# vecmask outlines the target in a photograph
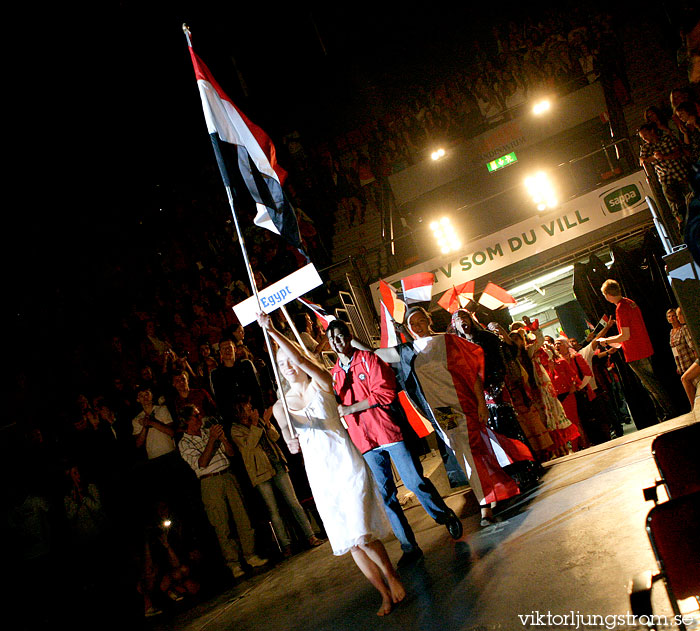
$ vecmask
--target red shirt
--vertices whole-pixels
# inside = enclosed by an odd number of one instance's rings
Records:
[[[347,373],[337,361],[331,372],[333,379],[334,389],[343,405],[348,406],[367,398],[372,407],[359,413],[347,414],[345,418],[350,436],[356,447],[363,453],[380,446],[404,440],[401,430],[393,418],[388,407],[397,396],[397,382],[392,369],[371,351],[354,350]]]
[[[622,348],[624,352],[625,358],[628,363],[634,361],[650,357],[654,352],[644,321],[641,311],[634,301],[627,298],[622,298],[618,303],[616,307],[616,320],[620,333],[625,327],[629,329],[630,336],[627,341],[622,342]]]

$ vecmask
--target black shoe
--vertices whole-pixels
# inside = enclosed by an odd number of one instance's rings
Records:
[[[457,540],[461,538],[463,534],[463,526],[461,521],[454,512],[451,512],[446,521],[444,525],[445,525],[451,537],[455,540]]]
[[[400,567],[404,567],[412,564],[416,562],[423,557],[423,552],[421,548],[417,546],[410,551],[404,552],[399,560],[397,565]]]

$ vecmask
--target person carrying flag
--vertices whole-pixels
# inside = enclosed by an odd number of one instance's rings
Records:
[[[470,486],[481,507],[481,526],[489,526],[494,520],[492,509],[496,503],[519,494],[520,490],[514,480],[501,467],[518,460],[533,460],[533,456],[523,443],[496,434],[487,428],[488,412],[483,395],[484,358],[482,348],[455,335],[434,333],[430,316],[422,307],[415,306],[408,309],[406,315],[407,329],[414,340],[394,347],[377,349],[375,353],[385,362],[398,365],[397,371],[399,380],[414,404],[433,424],[437,433],[454,453],[468,477]],[[355,340],[352,346],[369,351]]]
[[[331,371],[334,389],[339,399],[338,414],[345,418],[351,440],[362,454],[372,472],[383,502],[385,511],[403,552],[399,565],[408,565],[423,556],[399,501],[391,465],[393,461],[406,487],[414,493],[426,511],[437,523],[445,526],[453,539],[458,540],[463,534],[462,523],[454,512],[448,507],[431,481],[424,475],[420,461],[407,447],[393,404],[397,403],[397,383],[392,369],[373,352],[352,348],[353,336],[347,324],[339,319],[330,323],[326,332],[331,348],[339,357]]]

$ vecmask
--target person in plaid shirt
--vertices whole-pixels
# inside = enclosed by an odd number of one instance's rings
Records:
[[[687,211],[686,195],[690,193],[689,179],[691,172],[690,162],[686,156],[680,143],[673,135],[661,133],[654,123],[648,123],[641,126],[638,131],[639,135],[643,141],[640,150],[640,164],[644,165],[649,164],[653,165],[664,195],[679,226],[682,235],[683,225]]]

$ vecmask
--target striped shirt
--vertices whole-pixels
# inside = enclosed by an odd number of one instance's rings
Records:
[[[198,478],[214,473],[220,472],[229,468],[229,461],[221,443],[215,450],[208,466],[204,468],[199,466],[199,459],[205,450],[209,440],[209,429],[202,428],[200,436],[185,433],[182,437],[179,443],[179,450],[182,457],[190,466],[194,471]]]

